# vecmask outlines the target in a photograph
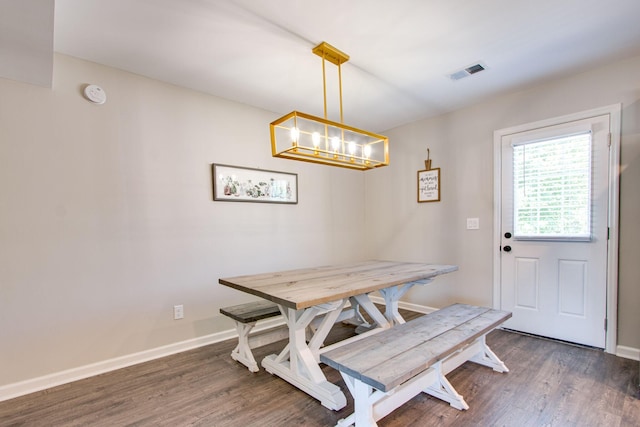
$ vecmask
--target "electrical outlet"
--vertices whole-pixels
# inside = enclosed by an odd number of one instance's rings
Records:
[[[173,310],[174,320],[183,319],[184,317],[184,309],[183,305],[174,305]]]

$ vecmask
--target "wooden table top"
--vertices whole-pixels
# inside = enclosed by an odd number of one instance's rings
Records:
[[[459,267],[452,265],[437,265],[422,263],[383,261],[366,261],[350,264],[300,269],[260,274],[239,276],[219,279],[219,283],[266,299],[290,308],[301,309],[383,289],[406,283],[423,281],[445,273],[456,271]]]

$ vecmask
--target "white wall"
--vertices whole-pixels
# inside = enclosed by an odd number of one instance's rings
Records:
[[[53,90],[0,78],[0,326],[0,388],[5,385],[229,329],[232,325],[218,314],[219,307],[252,299],[216,283],[219,277],[362,259],[364,178],[360,172],[271,158],[268,124],[278,115],[62,55],[55,55]],[[298,173],[299,201],[297,205],[212,202],[211,162]],[[82,88],[89,83],[100,84],[107,92],[107,104],[98,106],[82,98]],[[185,320],[173,321],[172,306],[184,303]]]
[[[578,75],[540,85],[522,92],[501,96],[477,105],[435,118],[417,122],[388,131],[391,149],[390,167],[368,173],[366,180],[367,217],[369,233],[368,256],[395,259],[409,259],[457,264],[461,268],[458,272],[440,279],[429,286],[415,289],[409,296],[410,302],[437,307],[456,301],[491,305],[493,280],[493,134],[495,130],[622,102],[621,174],[619,300],[619,345],[640,349],[640,290],[638,279],[640,275],[640,225],[637,220],[640,210],[640,56]],[[428,147],[431,151],[432,167],[442,168],[442,201],[438,203],[416,203],[416,172],[423,169]],[[466,230],[467,217],[480,217],[480,230]]]

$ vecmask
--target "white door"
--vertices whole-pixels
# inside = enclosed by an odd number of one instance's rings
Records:
[[[609,114],[501,136],[501,171],[500,304],[502,309],[513,312],[513,317],[504,327],[520,331],[601,348],[605,348],[607,296],[607,259],[609,184],[608,178],[610,134]]]

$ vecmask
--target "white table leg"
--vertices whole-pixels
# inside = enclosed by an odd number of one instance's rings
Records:
[[[370,299],[367,294],[361,294],[353,297],[357,302],[369,315],[378,326],[383,328],[387,328],[391,326],[391,325],[387,319],[378,309]]]
[[[403,324],[405,321],[398,311],[399,300],[415,285],[420,284],[420,285],[427,284],[433,281],[433,279],[420,280],[422,281],[411,282],[404,284],[384,289],[379,291],[385,300],[385,316],[392,325]]]
[[[334,324],[341,314],[347,299],[312,307],[302,310],[295,310],[280,306],[281,310],[289,328],[289,342],[279,355],[270,355],[263,359],[262,364],[266,371],[282,378],[320,401],[323,406],[333,410],[338,410],[346,406],[346,397],[339,387],[327,381],[319,366],[319,359],[320,349]],[[358,295],[350,298],[352,305],[363,309],[380,328],[388,328],[395,324],[406,323],[398,311],[398,303],[400,298],[415,284],[427,283],[431,280],[422,282],[413,282],[380,291],[385,299],[386,311],[384,316],[366,294]],[[315,332],[307,344],[307,337],[305,332],[310,323],[320,315],[324,315]]]
[[[349,300],[351,304],[351,310],[353,310],[353,317],[343,320],[343,322],[349,324],[353,325],[367,329],[371,327],[371,326],[368,322],[364,317],[360,311],[360,307],[359,303],[355,299],[351,297]]]
[[[338,410],[346,406],[346,397],[339,387],[327,381],[319,365],[319,349],[346,303],[346,299],[338,302],[311,307],[303,310],[297,310],[280,307],[289,329],[289,343],[279,355],[270,355],[263,359],[262,364],[266,371],[279,376],[313,397],[319,400],[323,406],[333,410]],[[307,345],[305,331],[310,322],[317,316],[326,313],[318,328],[309,343]]]

